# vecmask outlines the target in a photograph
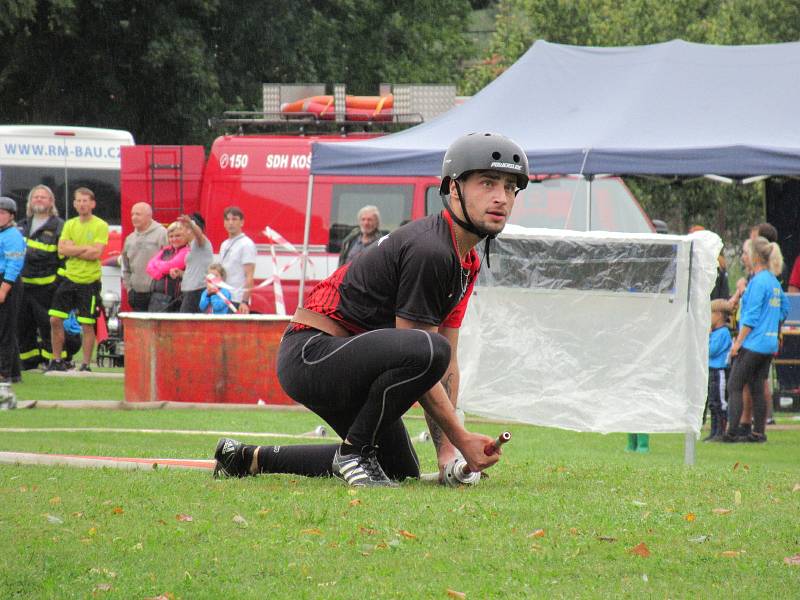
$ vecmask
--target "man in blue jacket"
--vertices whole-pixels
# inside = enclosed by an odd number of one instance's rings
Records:
[[[21,381],[16,328],[22,293],[19,279],[24,263],[26,248],[25,242],[15,223],[17,209],[15,200],[7,197],[0,197],[0,382],[17,382]]]

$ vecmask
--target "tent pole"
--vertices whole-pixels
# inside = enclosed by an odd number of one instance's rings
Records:
[[[688,466],[694,466],[695,462],[696,448],[696,435],[692,432],[685,432],[684,459],[684,463]]]
[[[305,282],[307,271],[307,267],[309,252],[309,243],[311,215],[313,191],[314,175],[310,172],[307,192],[306,213],[305,217],[303,243],[301,263],[301,275],[298,294],[298,307],[303,306]]]
[[[594,176],[592,175],[584,175],[585,180],[587,184],[586,209],[586,231],[592,231],[591,216],[592,187],[592,183]]]

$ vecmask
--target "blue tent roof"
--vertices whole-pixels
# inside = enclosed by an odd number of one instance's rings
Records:
[[[492,131],[512,137],[524,147],[535,173],[549,173],[702,175],[711,173],[736,176],[800,174],[800,42],[749,46],[712,46],[678,40],[647,46],[610,48],[580,47],[538,41],[513,66],[467,102],[428,122],[393,135],[346,144],[314,143],[311,169],[314,174],[439,175],[444,152],[453,139],[471,131]]]

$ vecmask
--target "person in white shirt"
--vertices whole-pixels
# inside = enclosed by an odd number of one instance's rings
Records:
[[[257,254],[255,244],[248,236],[243,233],[244,221],[244,214],[240,208],[235,206],[230,206],[224,209],[224,226],[229,236],[220,246],[219,259],[227,273],[227,284],[231,286],[232,300],[239,314],[249,314],[251,296],[254,285],[254,277],[256,257]]]

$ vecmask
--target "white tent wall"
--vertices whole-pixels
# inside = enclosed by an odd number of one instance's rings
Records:
[[[609,432],[675,432],[699,434],[707,391],[710,294],[716,275],[717,257],[723,244],[716,234],[704,231],[687,236],[526,229],[509,226],[498,241],[498,254],[492,253],[493,272],[481,276],[468,310],[459,340],[459,363],[461,367],[460,405],[465,411],[479,415],[580,431]],[[503,266],[503,244],[515,239],[518,244],[535,243],[544,253],[560,255],[552,246],[559,243],[561,264],[553,263],[542,272],[540,256],[507,250],[507,255],[514,253],[516,283],[499,271]],[[638,276],[647,260],[640,249],[657,247],[672,256],[673,276],[661,258],[666,285],[624,280],[625,274]],[[581,283],[569,282],[570,273],[587,269],[594,289],[580,289]],[[563,257],[564,242],[570,245],[571,257]],[[550,278],[548,274],[563,272],[566,280]]]

